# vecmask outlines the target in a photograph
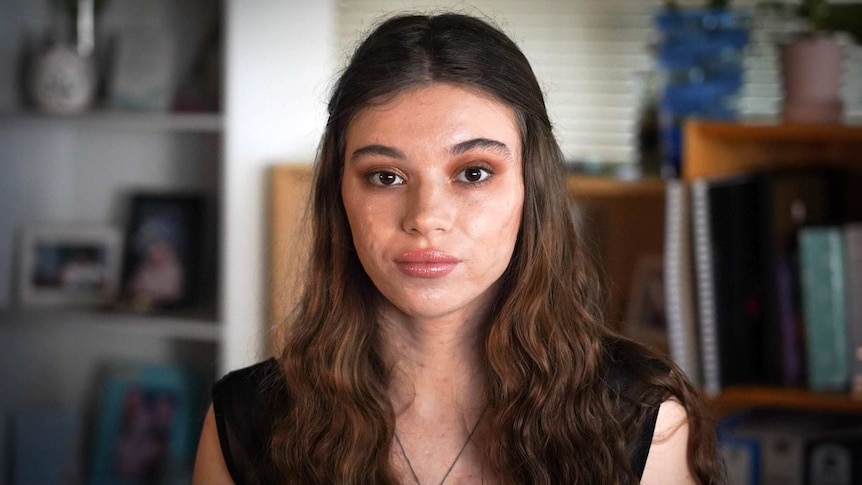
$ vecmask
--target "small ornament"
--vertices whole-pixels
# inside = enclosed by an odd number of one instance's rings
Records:
[[[80,55],[72,46],[61,44],[56,44],[44,51],[35,61],[33,70],[31,87],[33,100],[39,110],[48,114],[67,115],[79,114],[89,109],[92,105],[95,93],[96,81],[95,69],[91,58]]]

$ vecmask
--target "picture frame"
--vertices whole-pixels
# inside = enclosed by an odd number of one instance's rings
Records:
[[[190,193],[135,193],[130,198],[130,213],[126,232],[121,297],[138,311],[189,309],[198,303],[201,291],[199,278],[203,259],[205,253],[203,241],[205,225],[205,200],[202,195]]]
[[[664,275],[663,258],[658,255],[643,255],[637,260],[634,268],[626,311],[626,323],[624,333],[631,338],[663,354],[667,355],[669,351],[668,342],[666,308],[664,290]]]
[[[74,306],[108,305],[116,299],[120,281],[123,240],[122,231],[116,227],[104,225],[50,225],[31,225],[24,228],[21,239],[18,279],[18,293],[20,305],[27,306],[57,305]]]
[[[100,391],[95,401],[96,407],[90,462],[89,484],[190,483],[196,434],[203,419],[203,404],[201,400],[201,379],[193,372],[179,364],[138,362],[114,362],[103,365],[97,377]]]

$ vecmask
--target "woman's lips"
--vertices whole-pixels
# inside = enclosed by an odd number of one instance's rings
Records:
[[[394,260],[399,269],[406,275],[421,278],[438,278],[443,277],[452,272],[461,261],[457,258],[442,251],[436,250],[423,249],[406,252]]]

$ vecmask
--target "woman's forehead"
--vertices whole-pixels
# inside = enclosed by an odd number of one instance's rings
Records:
[[[521,133],[519,118],[509,106],[484,92],[476,89],[467,89],[459,85],[435,83],[403,91],[362,109],[349,124],[346,131],[346,147],[371,142],[387,144],[398,142],[406,143],[438,137],[437,143],[441,145],[460,143],[467,139],[482,138],[498,140],[515,153],[520,153]]]

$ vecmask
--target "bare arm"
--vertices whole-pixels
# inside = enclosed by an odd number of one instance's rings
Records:
[[[223,457],[216,425],[213,407],[210,406],[205,419],[198,447],[193,476],[193,485],[233,485],[234,483],[229,473]]]
[[[687,455],[688,436],[689,430],[686,410],[677,401],[669,400],[661,404],[652,441],[641,482],[642,485],[687,485],[696,483],[688,466]]]

